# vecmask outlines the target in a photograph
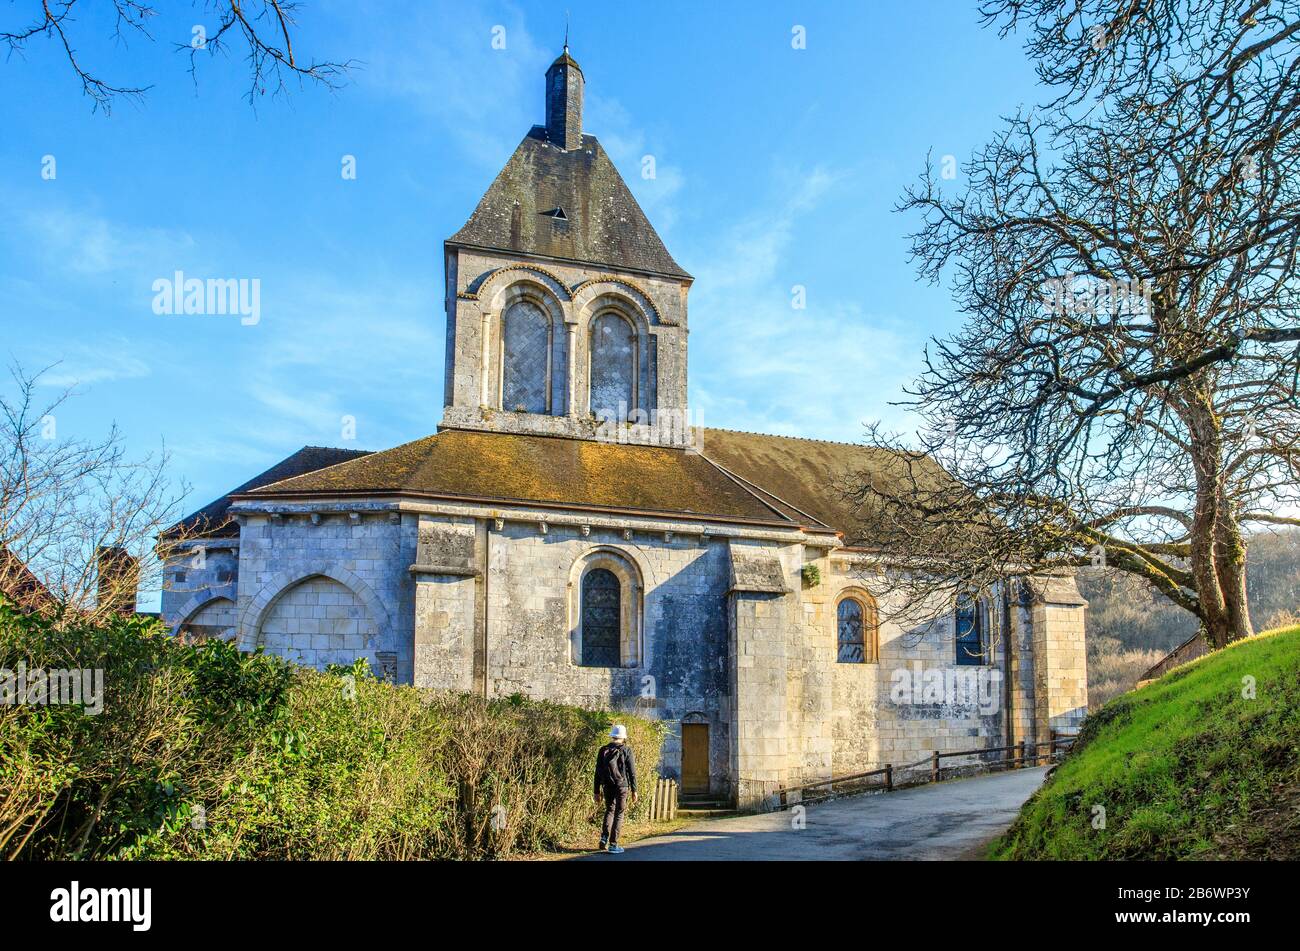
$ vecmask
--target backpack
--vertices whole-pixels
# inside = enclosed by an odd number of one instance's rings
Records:
[[[626,788],[628,781],[624,752],[624,748],[610,744],[603,748],[600,755],[600,760],[604,783]]]

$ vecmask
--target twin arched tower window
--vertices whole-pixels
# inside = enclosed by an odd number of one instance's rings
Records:
[[[563,378],[558,387],[553,388],[556,328],[549,313],[536,301],[524,298],[507,305],[502,317],[500,362],[501,410],[539,414],[562,414],[567,411],[553,406],[555,392],[564,393]],[[605,311],[592,322],[589,341],[589,409],[597,419],[626,420],[637,410],[639,401],[639,343],[637,330],[631,321],[616,311]],[[560,376],[566,372],[561,361]]]
[[[506,309],[503,319],[501,374],[502,410],[544,414],[550,412],[550,389],[552,338],[553,329],[549,315],[537,304],[528,300],[518,300]]]
[[[598,317],[592,324],[590,347],[590,406],[592,414],[599,419],[626,421],[637,406],[636,394],[638,369],[637,336],[632,324],[619,314],[608,312]]]

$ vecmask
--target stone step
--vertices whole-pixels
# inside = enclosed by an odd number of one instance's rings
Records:
[[[718,808],[680,805],[675,813],[681,817],[696,819],[711,818],[722,818],[740,815],[738,811],[730,807],[722,807]]]

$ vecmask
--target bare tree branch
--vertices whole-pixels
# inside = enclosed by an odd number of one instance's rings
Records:
[[[1293,0],[988,0],[982,11],[1006,32],[1024,26],[1042,81],[1060,91],[1044,108],[1010,117],[995,138],[965,165],[961,190],[950,194],[929,166],[899,205],[921,219],[911,249],[921,275],[932,282],[947,278],[966,325],[951,338],[932,341],[907,403],[925,423],[914,439],[871,430],[870,443],[930,458],[951,474],[961,490],[905,479],[881,486],[864,477],[846,488],[869,526],[909,557],[947,560],[963,585],[982,589],[1006,574],[1100,563],[1137,575],[1199,618],[1214,646],[1251,632],[1245,585],[1245,522],[1275,519],[1300,506],[1299,310],[1297,271],[1300,223],[1300,2]],[[940,580],[909,580],[917,597]]]
[[[269,90],[275,95],[287,90],[290,77],[335,89],[345,81],[347,73],[358,64],[354,61],[313,60],[304,66],[294,52],[293,35],[299,3],[289,0],[208,0],[203,7],[217,19],[217,27],[200,42],[176,42],[173,48],[190,53],[190,73],[196,82],[199,53],[215,54],[234,48],[247,62],[250,74],[249,103]],[[39,0],[39,7],[25,26],[0,32],[0,42],[11,55],[21,55],[35,38],[53,40],[60,48],[94,110],[109,113],[118,99],[140,101],[151,87],[121,84],[107,80],[84,60],[78,48],[84,40],[85,29],[78,29],[81,19],[74,13],[93,15],[102,8],[85,7],[80,0]],[[149,26],[160,14],[153,4],[136,0],[109,0],[114,16],[112,39],[124,45],[132,35],[154,40]]]

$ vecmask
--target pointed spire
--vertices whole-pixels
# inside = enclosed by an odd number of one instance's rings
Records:
[[[568,45],[568,30],[566,22],[565,46],[562,54],[555,60],[546,73],[546,125],[548,141],[566,151],[579,149],[582,144],[582,111],[585,80],[581,69],[569,54]]]

